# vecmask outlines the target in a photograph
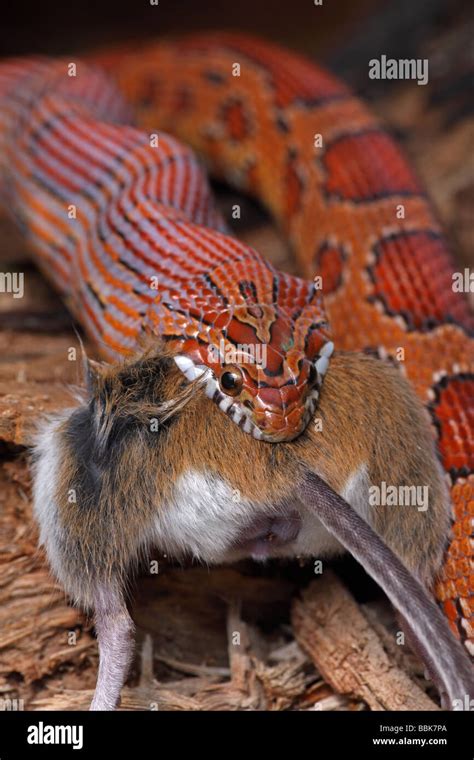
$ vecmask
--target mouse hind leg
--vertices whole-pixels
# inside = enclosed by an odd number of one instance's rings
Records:
[[[118,584],[113,581],[109,584],[102,584],[97,587],[94,596],[94,619],[99,649],[99,667],[97,683],[90,709],[94,711],[103,710],[114,710],[119,702],[121,689],[127,677],[134,651],[134,624],[126,606],[123,591]]]

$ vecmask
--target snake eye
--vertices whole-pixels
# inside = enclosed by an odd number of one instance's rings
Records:
[[[310,367],[308,375],[308,383],[311,387],[314,386],[317,380],[318,376],[318,374],[314,364],[311,364]]]
[[[242,389],[243,383],[243,375],[239,368],[235,367],[232,368],[223,372],[220,378],[220,384],[222,389],[229,395],[238,395]]]

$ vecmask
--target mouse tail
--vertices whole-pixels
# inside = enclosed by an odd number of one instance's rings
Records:
[[[307,470],[299,487],[299,496],[306,506],[314,512],[321,522],[357,560],[384,591],[405,622],[409,639],[414,645],[415,650],[422,658],[429,673],[439,690],[444,708],[453,709],[470,701],[474,696],[474,670],[467,654],[460,643],[453,636],[442,613],[423,585],[405,566],[399,558],[343,498],[314,473]]]

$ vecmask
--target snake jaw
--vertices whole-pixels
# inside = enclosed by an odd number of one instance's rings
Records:
[[[207,396],[244,432],[251,435],[256,439],[268,442],[276,442],[292,440],[302,433],[313,417],[319,397],[319,391],[325,374],[329,365],[329,361],[334,349],[333,341],[328,341],[321,348],[313,363],[317,373],[317,381],[315,386],[309,390],[305,400],[304,407],[300,412],[298,421],[281,427],[273,426],[268,431],[268,409],[263,409],[259,415],[257,410],[249,408],[242,403],[239,397],[233,397],[223,392],[212,370],[207,366],[200,364],[195,364],[189,356],[181,354],[174,357],[174,361],[187,380],[191,382],[201,379]],[[262,425],[254,421],[256,416],[262,417]],[[292,412],[292,417],[297,417],[298,406]],[[288,428],[293,429],[290,436]]]
[[[251,411],[234,400],[229,396],[220,391],[218,383],[209,367],[195,365],[189,357],[182,355],[178,355],[174,357],[175,363],[181,371],[190,382],[194,381],[200,378],[203,380],[206,396],[215,402],[221,410],[228,416],[246,433],[250,434],[258,440],[264,439],[264,435],[258,426],[251,420]]]
[[[318,358],[315,360],[314,365],[319,375],[324,376],[328,368],[329,364],[329,360],[333,353],[334,349],[334,343],[331,341],[327,341],[321,348],[319,352]]]
[[[202,377],[207,373],[211,374],[211,370],[207,367],[195,365],[193,361],[189,357],[182,355],[178,355],[173,357],[176,364],[181,371],[190,382]]]

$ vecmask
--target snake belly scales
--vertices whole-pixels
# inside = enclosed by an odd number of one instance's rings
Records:
[[[472,517],[474,513],[474,321],[465,298],[452,287],[453,263],[433,211],[414,173],[378,121],[344,84],[310,61],[277,46],[242,35],[208,34],[148,45],[138,50],[109,50],[72,65],[68,60],[14,59],[0,64],[0,201],[26,236],[41,268],[108,361],[132,353],[143,330],[161,337],[176,351],[177,363],[190,380],[204,375],[206,391],[243,430],[267,441],[289,440],[301,432],[312,416],[332,349],[377,351],[381,358],[399,358],[400,347],[404,352],[403,370],[431,414],[441,459],[452,489],[453,525],[443,570],[434,590],[455,635],[474,653],[472,550]],[[205,173],[192,148],[202,157],[213,176],[260,200],[288,239],[304,280],[278,271],[256,251],[232,237],[214,203]],[[221,349],[231,347],[237,356],[249,346],[266,345],[266,363],[238,361],[240,377],[238,400],[218,389],[224,370]]]

